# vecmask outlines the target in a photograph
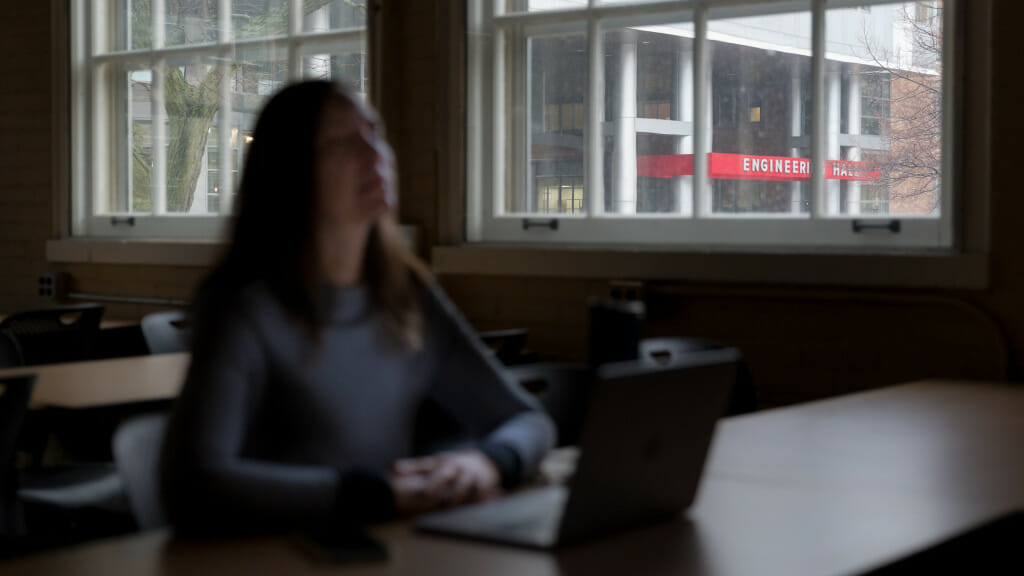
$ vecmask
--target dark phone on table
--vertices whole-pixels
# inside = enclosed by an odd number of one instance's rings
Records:
[[[300,535],[297,539],[296,544],[306,555],[319,562],[340,563],[367,561],[387,561],[390,552],[385,544],[375,539],[362,530],[355,528],[333,528],[308,531]]]

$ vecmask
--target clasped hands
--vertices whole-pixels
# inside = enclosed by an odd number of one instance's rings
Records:
[[[488,499],[498,496],[502,493],[500,472],[494,463],[479,450],[470,449],[439,453],[424,457],[397,460],[392,467],[390,481],[395,500],[396,511],[401,515],[415,514],[435,509]]]

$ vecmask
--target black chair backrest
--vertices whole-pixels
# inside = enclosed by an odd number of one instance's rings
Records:
[[[14,459],[18,437],[26,414],[29,400],[36,375],[31,374],[0,378],[0,535],[9,535],[21,533],[21,522],[17,506],[17,486]]]
[[[534,397],[555,423],[558,433],[558,447],[577,443],[587,405],[587,394],[593,378],[591,368],[582,364],[558,363],[535,363],[505,367],[505,372],[515,384]],[[434,401],[428,398],[420,407],[416,415],[416,454],[424,454],[471,445],[472,437],[455,418],[444,410]]]
[[[95,340],[105,308],[98,304],[81,304],[20,312],[10,315],[0,323],[0,330],[5,330],[17,339],[23,356],[24,363],[30,365],[90,359],[92,346]]]
[[[167,413],[152,413],[135,417],[121,423],[113,435],[112,450],[116,464],[123,480],[132,511],[139,529],[145,531],[163,527],[167,523],[162,508],[159,495],[159,461],[168,420]]]
[[[485,331],[478,333],[482,341],[493,350],[495,355],[502,364],[508,366],[532,361],[533,355],[525,351],[525,347],[529,330],[522,328],[509,329]]]
[[[536,397],[543,408],[552,418],[558,431],[558,445],[563,446],[577,444],[586,410],[589,390],[593,381],[593,372],[588,366],[580,364],[560,363],[536,363],[509,367],[505,370],[522,388]]]
[[[151,354],[158,354],[189,351],[191,343],[191,323],[185,311],[172,310],[148,314],[142,318],[140,323],[143,336]]]
[[[19,312],[6,317],[0,324],[0,328],[17,336],[58,331],[89,330],[99,329],[105,307],[99,304],[79,304]]]
[[[728,347],[708,340],[693,338],[673,337],[643,338],[639,343],[639,356],[643,358],[666,362],[685,354]],[[737,366],[737,379],[730,400],[726,415],[735,415],[747,413],[754,411],[757,403],[756,392],[748,365],[741,359]]]
[[[0,330],[0,368],[19,366],[23,364],[23,357],[17,339],[6,331]]]
[[[690,352],[694,352],[722,348],[723,346],[707,340],[695,338],[671,337],[643,338],[639,343],[639,357],[657,360],[667,360],[673,357]]]

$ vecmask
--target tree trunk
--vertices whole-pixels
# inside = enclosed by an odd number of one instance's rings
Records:
[[[167,176],[166,195],[168,212],[188,212],[193,202],[195,189],[202,167],[202,161],[213,120],[218,108],[219,84],[224,75],[221,67],[213,66],[198,85],[189,84],[181,70],[175,67],[165,72],[165,95],[168,120]]]

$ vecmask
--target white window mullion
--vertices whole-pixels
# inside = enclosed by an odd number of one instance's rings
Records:
[[[110,200],[116,181],[117,158],[113,155],[105,154],[99,152],[113,149],[113,143],[117,137],[114,118],[112,111],[116,91],[111,70],[116,70],[115,66],[90,64],[90,80],[92,87],[90,129],[92,150],[90,152],[92,206],[90,214],[105,213],[110,212]],[[103,9],[104,2],[97,2],[92,14],[91,31],[91,54],[97,54],[111,49],[112,14]]]
[[[528,68],[530,64],[529,49],[530,44],[526,27],[519,25],[514,25],[505,29],[505,62],[508,67],[501,77],[507,84],[507,93],[511,96],[508,108],[502,108],[507,121],[505,127],[513,144],[506,149],[508,154],[504,159],[508,166],[504,183],[506,190],[523,191],[523,194],[513,194],[511,203],[507,195],[500,204],[496,204],[499,212],[529,213],[533,205],[530,155],[530,131],[528,124],[530,101],[529,73]],[[516,9],[526,9],[527,0],[517,0],[512,7]]]
[[[218,193],[219,205],[218,212],[226,215],[232,212],[232,197],[234,182],[233,170],[232,166],[235,159],[235,152],[232,145],[233,111],[231,96],[231,76],[232,67],[230,63],[222,61],[219,65],[222,70],[219,100],[218,149],[219,170]],[[235,134],[236,141],[240,138],[240,134]]]
[[[694,97],[695,93],[694,82],[695,77],[694,62],[694,53],[691,46],[691,51],[681,53],[679,57],[673,107],[677,112],[679,124],[690,123],[689,135],[677,136],[674,148],[675,154],[694,154],[694,148]],[[677,210],[683,217],[692,217],[694,213],[693,205],[694,199],[694,189],[692,177],[679,176],[672,178],[672,188]],[[638,119],[638,128],[640,124]]]
[[[862,110],[861,106],[862,88],[860,78],[860,68],[853,68],[848,77],[849,84],[846,91],[848,106],[847,116],[848,134],[859,136],[861,131]],[[861,211],[861,184],[858,180],[848,182],[847,212],[852,215],[859,215]],[[848,156],[840,159],[854,161],[861,161],[861,150],[859,146],[850,146]]]
[[[83,154],[83,158],[88,164],[87,172],[88,182],[88,217],[104,209],[106,205],[106,197],[105,192],[109,190],[109,171],[106,167],[105,159],[99,152],[108,148],[105,139],[107,128],[102,119],[106,116],[104,111],[109,92],[103,81],[100,67],[93,64],[92,57],[107,47],[99,44],[105,36],[107,17],[100,2],[95,2],[88,14],[89,35],[87,42],[86,67],[85,73],[88,78],[90,97],[87,101],[89,105],[86,123],[88,128],[89,144],[87,151]]]
[[[841,159],[840,133],[842,122],[842,64],[838,62],[832,62],[826,61],[824,66],[825,72],[825,91],[822,98],[825,103],[825,117],[824,130],[826,143],[824,156],[826,175],[830,162]],[[824,180],[825,198],[824,209],[828,215],[833,216],[841,214],[841,184],[839,180],[833,178]]]
[[[288,47],[288,75],[290,80],[295,81],[301,80],[303,74],[301,63],[302,52],[299,43],[299,37],[302,33],[303,24],[302,11],[302,0],[289,0]]]
[[[620,33],[618,64],[618,81],[617,94],[613,96],[612,123],[615,127],[616,143],[613,149],[611,172],[613,199],[613,212],[620,215],[636,214],[637,198],[637,148],[636,144],[637,88],[637,42],[635,30],[624,29]]]
[[[958,35],[955,15],[961,10],[957,0],[945,0],[944,4],[942,24],[942,52],[941,61],[943,82],[942,95],[942,171],[943,179],[938,187],[941,195],[939,205],[941,212],[941,228],[940,232],[943,242],[953,244],[954,221],[953,213],[954,203],[952,188],[957,181],[961,183],[954,160],[957,145],[955,135],[955,99],[958,71],[955,67],[955,40]],[[961,203],[965,195],[961,193],[960,198]]]
[[[152,74],[151,115],[151,126],[153,138],[152,149],[153,169],[151,174],[152,206],[153,213],[157,215],[166,213],[166,147],[168,143],[167,123],[164,89],[164,76],[167,64],[166,59],[161,56],[154,59]],[[153,0],[151,11],[152,22],[151,41],[153,50],[158,51],[165,46],[165,0]]]
[[[521,206],[513,207],[513,211],[520,211],[531,213],[537,211],[533,185],[535,178],[531,154],[532,144],[532,131],[529,126],[532,116],[532,75],[528,69],[532,60],[532,43],[524,40],[524,34],[517,32],[517,49],[514,53],[517,59],[514,66],[515,78],[513,85],[518,100],[525,105],[512,108],[512,123],[516,131],[513,138],[522,144],[513,149],[512,165],[515,167],[511,174],[511,186],[513,190],[525,190]]]
[[[811,164],[811,189],[812,203],[811,218],[827,217],[829,208],[826,202],[825,169],[827,124],[826,119],[826,67],[825,52],[826,48],[825,29],[827,0],[813,0],[812,9],[812,39],[811,88],[812,113],[811,138],[812,143]]]
[[[151,175],[152,209],[154,214],[166,214],[166,161],[168,138],[167,116],[165,106],[164,81],[164,71],[167,65],[164,58],[156,58],[153,68],[151,103],[152,152],[153,166]]]
[[[508,70],[507,80],[511,103],[505,110],[508,120],[506,128],[509,132],[511,141],[516,143],[508,149],[509,154],[506,160],[509,166],[506,182],[509,190],[522,190],[525,194],[512,196],[513,202],[502,202],[500,210],[515,212],[528,212],[530,204],[530,182],[529,177],[530,163],[528,117],[527,113],[529,106],[528,68],[530,61],[528,55],[528,39],[520,26],[513,26],[508,35],[515,40],[506,42]]]
[[[701,218],[711,213],[711,193],[709,184],[707,156],[711,147],[711,104],[710,100],[711,70],[710,53],[707,36],[708,20],[707,7],[702,4],[695,7],[694,20],[695,31],[694,48],[694,82],[693,82],[695,110],[693,125],[694,129],[693,217]]]
[[[127,204],[126,209],[128,213],[134,213],[134,197],[136,193],[132,176],[134,168],[133,163],[133,148],[135,139],[133,118],[136,112],[134,103],[131,97],[131,72],[127,72],[127,78],[118,80],[124,95],[124,123],[119,137],[124,143],[117,143],[117,149],[125,151],[117,155],[123,160],[118,172],[120,177],[124,179],[124,186],[126,190]]]
[[[151,37],[151,46],[153,50],[159,50],[165,47],[165,0],[152,0],[151,7],[151,20],[152,24]]]
[[[790,95],[790,111],[791,117],[790,134],[793,145],[790,149],[790,155],[795,158],[801,157],[803,153],[798,144],[805,135],[803,131],[803,118],[804,110],[803,97],[802,66],[798,63],[794,63],[791,70]],[[795,216],[802,213],[803,197],[802,199],[803,182],[793,182],[791,186],[791,211]]]
[[[588,216],[604,214],[604,171],[603,167],[604,145],[603,130],[605,91],[604,68],[604,59],[601,34],[601,21],[591,13],[587,22],[587,55],[588,63],[586,105],[587,120],[585,125],[584,158],[584,190],[587,197],[586,210]],[[595,0],[590,0],[592,6]]]
[[[506,131],[506,68],[505,64],[507,45],[506,37],[507,32],[500,29],[492,29],[494,46],[492,70],[492,100],[491,119],[493,136],[491,153],[492,161],[490,204],[483,207],[489,210],[486,216],[490,217],[504,213],[503,204],[506,191],[505,180],[507,165],[505,153],[507,146],[508,135]]]
[[[231,83],[232,63],[234,59],[230,51],[231,35],[231,0],[219,0],[218,8],[219,22],[219,39],[222,46],[220,57],[221,80],[219,93],[218,128],[218,166],[219,170],[218,195],[218,213],[226,215],[232,213],[232,203],[233,181],[232,166],[235,156],[231,141],[233,118]],[[236,133],[236,141],[242,136]]]
[[[90,123],[89,104],[92,98],[94,77],[90,69],[91,44],[93,13],[89,11],[84,2],[75,2],[70,5],[73,26],[82,32],[72,38],[71,85],[71,96],[72,116],[71,137],[72,141],[71,160],[72,171],[71,178],[72,191],[83,191],[71,200],[71,231],[73,235],[88,233],[87,221],[92,212],[92,197],[90,181],[91,165],[91,157],[88,145],[88,136],[94,132]]]
[[[470,3],[467,9],[467,23],[468,31],[466,56],[467,62],[467,77],[475,80],[466,83],[467,118],[466,183],[468,189],[478,191],[488,188],[487,174],[492,173],[488,170],[489,158],[487,153],[493,140],[487,122],[493,116],[490,107],[493,102],[490,94],[495,82],[489,74],[494,72],[488,61],[493,62],[494,43],[489,38],[489,34],[495,34],[493,26],[493,2]],[[481,241],[484,226],[485,198],[484,194],[467,194],[466,237],[469,241]]]

